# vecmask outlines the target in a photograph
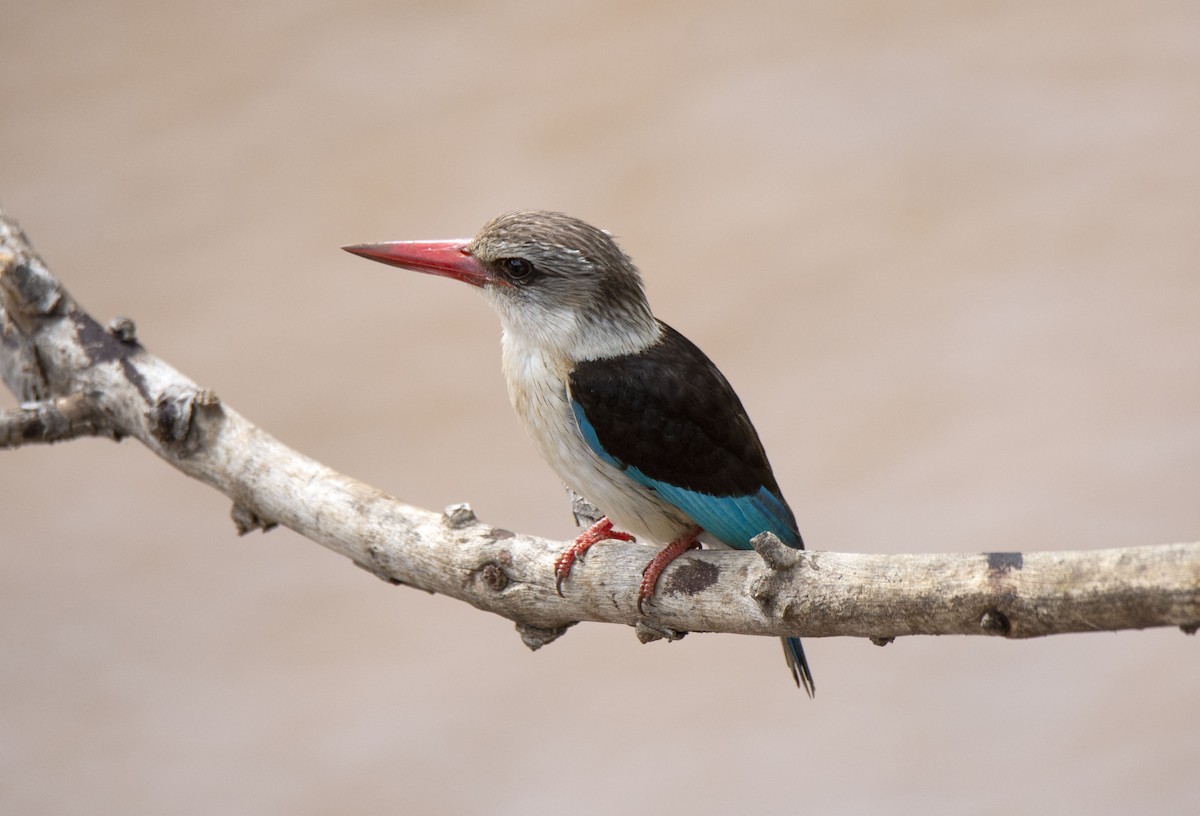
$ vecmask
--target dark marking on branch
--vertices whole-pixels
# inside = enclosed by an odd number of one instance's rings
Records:
[[[124,344],[86,313],[78,309],[73,309],[70,315],[71,321],[75,326],[80,345],[93,365],[121,360],[127,357],[138,348],[135,344]]]
[[[1017,572],[1023,569],[1024,561],[1023,553],[1018,552],[991,552],[987,554],[988,570],[1003,573]]]
[[[681,558],[674,563],[671,570],[667,574],[664,587],[664,591],[671,594],[680,594],[692,596],[702,592],[718,583],[721,571],[719,565],[706,561],[701,561],[689,558]]]

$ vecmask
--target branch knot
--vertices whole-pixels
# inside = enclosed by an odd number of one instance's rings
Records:
[[[188,456],[199,450],[203,443],[200,422],[206,412],[212,409],[219,409],[220,401],[214,392],[204,389],[199,389],[190,384],[171,384],[161,395],[147,416],[153,435],[161,442],[175,449],[178,454]]]
[[[443,522],[451,529],[462,529],[475,525],[478,520],[470,504],[465,502],[450,505],[445,508],[443,512]]]
[[[763,532],[751,539],[751,545],[771,570],[776,571],[784,571],[792,569],[801,561],[803,551],[787,546],[777,537],[769,532]]]

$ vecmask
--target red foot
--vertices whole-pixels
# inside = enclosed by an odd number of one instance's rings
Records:
[[[627,533],[613,530],[613,525],[606,516],[595,523],[576,538],[573,544],[561,553],[555,561],[554,570],[556,578],[556,591],[562,596],[562,585],[568,576],[575,561],[594,544],[600,541],[609,539],[625,541],[633,541],[634,537]]]
[[[669,564],[688,550],[700,548],[700,543],[696,539],[703,530],[697,526],[679,539],[673,542],[656,554],[643,570],[643,578],[639,588],[637,605],[640,614],[644,612],[643,607],[644,602],[653,596],[659,578]]]

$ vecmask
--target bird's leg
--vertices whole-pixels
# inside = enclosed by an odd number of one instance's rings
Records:
[[[562,596],[562,585],[568,576],[575,561],[594,544],[600,541],[608,539],[627,541],[633,541],[634,537],[628,533],[613,530],[613,524],[607,517],[603,517],[576,538],[572,545],[562,552],[555,561],[554,568],[556,579],[556,591]]]
[[[653,596],[659,578],[669,564],[685,552],[692,549],[698,549],[701,545],[697,538],[703,530],[699,527],[694,527],[683,536],[673,542],[656,554],[643,570],[643,578],[639,588],[637,606],[640,613],[644,612],[643,607],[644,602]]]

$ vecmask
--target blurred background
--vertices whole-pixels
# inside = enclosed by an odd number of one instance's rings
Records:
[[[1200,530],[1200,7],[1195,2],[935,3],[708,3],[66,2],[0,2],[0,198],[71,292],[99,320],[131,315],[148,347],[291,446],[410,502],[433,509],[468,500],[487,523],[564,539],[574,534],[566,498],[511,416],[499,370],[497,321],[480,298],[461,286],[367,263],[339,251],[348,242],[470,236],[492,215],[514,208],[562,209],[613,231],[642,268],[655,311],[702,346],[734,382],[757,425],[810,548],[873,552],[1083,549],[1197,540]],[[808,641],[819,697],[812,703],[793,687],[775,640],[706,635],[641,647],[628,628],[585,624],[534,655],[507,622],[442,597],[391,587],[287,530],[236,538],[226,498],[170,470],[137,444],[87,440],[0,454],[0,812],[25,814],[628,813],[1188,813],[1198,805],[1200,643],[1174,630],[1066,636],[1025,643],[978,638]]]

